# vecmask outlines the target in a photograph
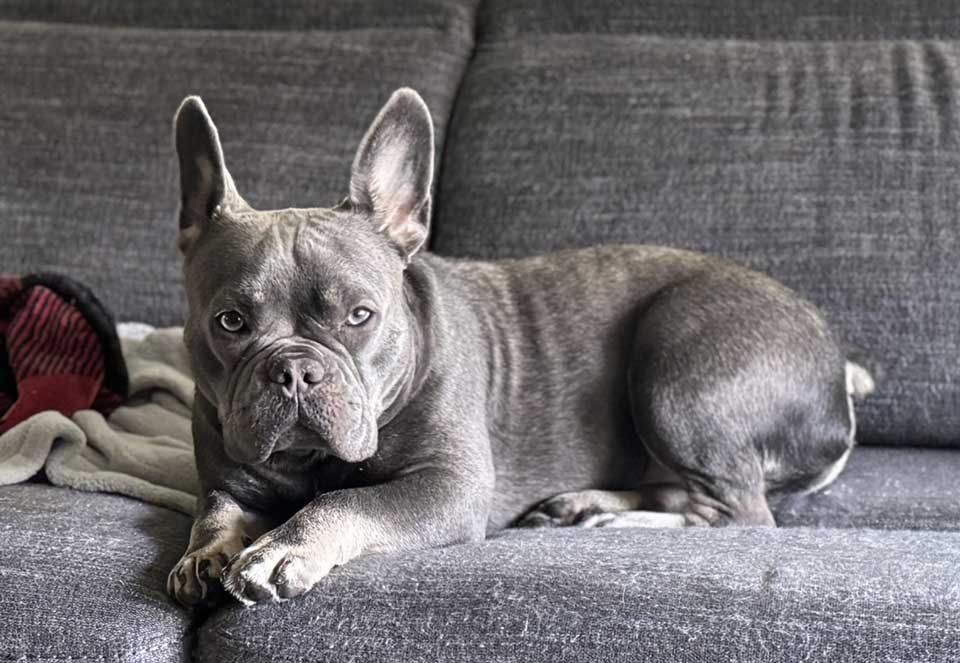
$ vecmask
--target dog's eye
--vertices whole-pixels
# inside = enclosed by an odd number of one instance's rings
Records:
[[[347,324],[351,326],[359,326],[364,324],[369,320],[373,313],[371,310],[362,306],[352,310],[347,320]]]
[[[244,320],[240,313],[232,310],[222,312],[217,315],[217,319],[221,327],[232,334],[238,332],[244,328]]]

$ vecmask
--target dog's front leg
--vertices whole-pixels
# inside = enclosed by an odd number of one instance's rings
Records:
[[[168,594],[185,607],[212,607],[222,596],[222,588],[219,579],[229,560],[252,541],[269,528],[267,521],[260,515],[244,507],[227,492],[220,490],[211,490],[198,502],[198,514],[191,529],[190,543],[182,558],[169,574],[167,584]]]
[[[223,575],[223,586],[246,606],[258,601],[280,601],[306,592],[332,569],[363,553],[400,551],[481,539],[485,536],[489,491],[473,477],[443,469],[431,468],[409,473],[379,485],[330,492],[319,496],[285,523],[262,536],[233,559]]]

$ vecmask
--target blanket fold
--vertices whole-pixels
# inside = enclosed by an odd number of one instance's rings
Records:
[[[26,481],[43,469],[51,483],[80,490],[118,493],[193,515],[199,487],[194,459],[191,429],[191,413],[194,385],[180,328],[154,330],[132,325],[120,325],[121,346],[129,378],[129,400],[106,417],[96,410],[79,410],[69,417],[52,410],[38,413],[0,435],[0,486]]]

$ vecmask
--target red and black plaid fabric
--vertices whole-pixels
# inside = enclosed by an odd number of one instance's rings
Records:
[[[5,431],[36,413],[53,409],[69,416],[78,410],[92,408],[107,411],[119,405],[126,395],[127,377],[111,317],[91,292],[77,283],[59,275],[34,275],[22,279],[17,277],[0,277],[0,333],[3,343],[0,371],[0,432]]]

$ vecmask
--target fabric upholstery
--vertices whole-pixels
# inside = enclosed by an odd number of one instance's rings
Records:
[[[611,663],[622,661],[720,662],[821,660],[876,663],[953,660],[960,656],[960,588],[955,571],[960,560],[960,533],[899,532],[790,529],[566,530],[512,533],[480,544],[392,556],[370,556],[339,568],[311,593],[287,603],[244,609],[236,605],[213,614],[200,630],[197,660],[212,663],[298,662],[383,660],[465,662],[484,661]]]
[[[177,181],[171,117],[185,95],[201,94],[219,128],[228,165],[241,191],[255,207],[334,205],[347,193],[350,161],[366,127],[393,90],[403,84],[417,88],[429,104],[437,124],[439,152],[450,108],[472,45],[471,4],[423,3],[421,16],[388,3],[354,3],[355,13],[371,17],[367,24],[337,19],[342,13],[303,3],[289,12],[310,15],[309,30],[216,31],[0,21],[0,145],[0,217],[6,241],[0,244],[0,271],[16,273],[39,270],[62,271],[91,286],[120,320],[139,320],[163,325],[182,324],[184,311],[179,258],[175,250]],[[233,27],[232,3],[221,3],[214,18],[197,23]],[[149,8],[130,4],[131,23],[149,23]],[[273,27],[294,23],[293,16],[277,8]],[[266,5],[247,4],[247,13],[265,17]],[[82,12],[71,3],[55,3],[67,14]],[[90,7],[114,7],[121,3],[90,3]],[[382,28],[400,16],[396,28]],[[151,3],[156,17],[161,3]]]
[[[919,449],[880,447],[856,448],[839,478],[825,490],[809,495],[792,495],[782,498],[773,510],[780,527],[808,526],[812,527],[941,530],[960,531],[960,492],[957,487],[960,470],[960,452],[952,449]]]
[[[166,662],[189,661],[191,617],[168,600],[165,591],[166,575],[187,545],[190,521],[186,516],[118,496],[82,493],[40,484],[27,484],[0,488],[0,660],[93,663],[121,661]]]
[[[716,39],[819,41],[897,39],[946,39],[960,37],[960,18],[954,6],[941,0],[787,0],[645,0],[641,3],[618,0],[486,0],[482,3],[478,26],[481,40],[512,39],[524,35],[576,33],[611,34],[645,34],[668,38],[685,37]]]
[[[119,26],[184,29],[259,30],[297,30],[408,29],[429,28],[441,30],[461,30],[472,22],[478,0],[406,0],[402,3],[380,2],[369,0],[331,2],[327,0],[286,0],[282,3],[268,3],[257,0],[207,0],[203,2],[188,0],[140,0],[136,2],[117,0],[3,0],[0,4],[0,19],[89,24],[105,26]]]
[[[955,267],[960,244],[960,121],[956,101],[960,84],[960,43],[953,41],[761,41],[664,38],[633,34],[532,34],[499,40],[496,33],[480,43],[458,97],[443,165],[432,247],[441,254],[487,258],[522,256],[565,247],[610,242],[637,242],[685,247],[727,257],[775,276],[823,308],[852,354],[877,373],[879,391],[860,408],[859,429],[863,443],[960,445],[960,271]],[[709,3],[689,3],[693,23],[704,23]]]

